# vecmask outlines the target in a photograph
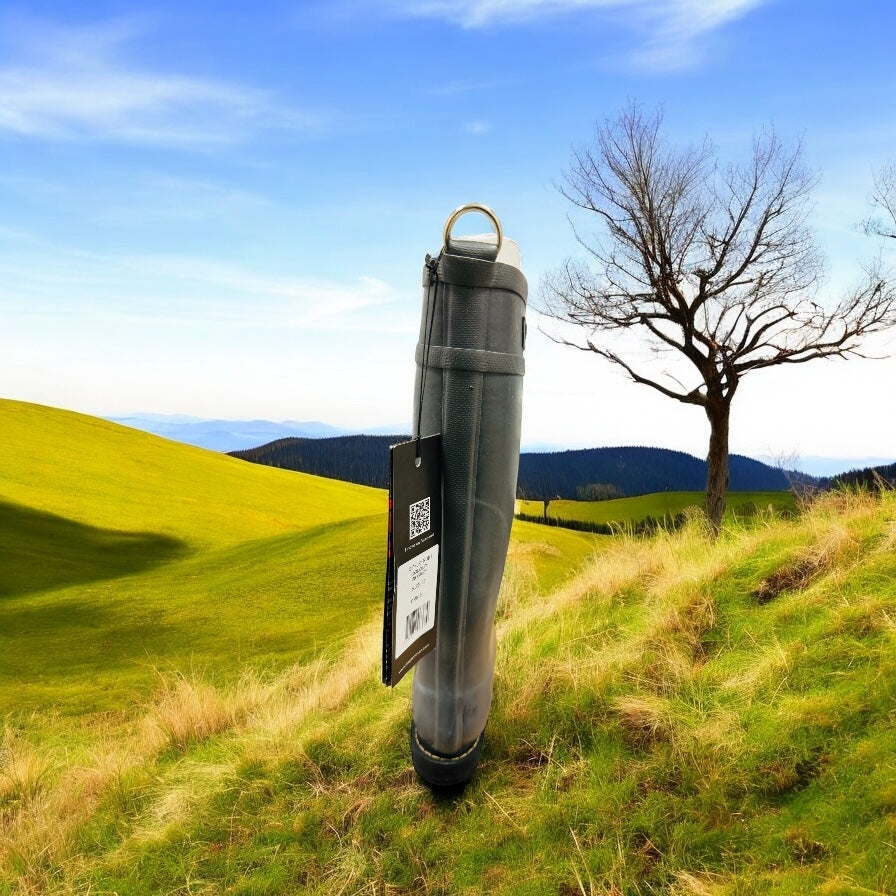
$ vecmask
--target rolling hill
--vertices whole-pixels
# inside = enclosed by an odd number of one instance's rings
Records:
[[[159,440],[79,415],[3,401],[0,489],[3,524],[0,617],[0,894],[268,894],[496,894],[500,896],[879,896],[896,892],[896,732],[896,494],[830,493],[793,520],[765,516],[758,525],[729,525],[714,542],[697,516],[676,533],[600,539],[516,522],[499,608],[495,698],[478,774],[462,792],[433,793],[415,780],[408,755],[409,678],[392,692],[378,684],[383,492],[247,464]]]
[[[385,567],[387,494],[377,489],[255,465],[84,415],[15,401],[0,400],[3,449],[0,453],[0,713],[32,711],[52,704],[63,714],[120,710],[136,695],[150,694],[166,670],[201,670],[220,682],[238,677],[246,666],[271,672],[340,648],[358,625],[380,614]],[[570,534],[566,537],[544,535],[559,559],[574,562],[590,550],[591,539]]]
[[[690,491],[704,489],[706,481],[706,462],[685,453],[657,448],[621,447],[520,454],[518,497],[529,500],[552,498],[577,499],[580,488],[596,483],[613,485],[624,497],[666,491]],[[357,435],[328,438],[283,438],[252,449],[231,452],[232,456],[255,463],[384,488],[388,486],[388,450],[390,445],[407,440],[408,436]],[[740,455],[730,457],[731,489],[737,491],[761,491],[788,490],[787,476],[780,470]]]
[[[376,490],[273,469],[253,468],[232,459],[78,414],[11,401],[1,401],[3,446],[0,468],[0,712],[55,703],[66,711],[120,707],[123,698],[155,686],[158,669],[194,665],[224,674],[244,656],[279,667],[328,643],[337,645],[372,608],[371,584],[379,573],[386,522],[383,494]],[[338,609],[331,595],[339,588]]]
[[[407,435],[345,435],[335,437],[313,438],[286,437],[254,448],[230,452],[231,456],[254,463],[286,469],[307,472],[315,475],[386,489],[389,485],[389,446],[408,441]]]
[[[706,488],[706,462],[684,452],[644,447],[618,447],[574,450],[544,454],[521,454],[518,495],[531,499],[555,498],[575,499],[579,488],[592,483],[616,485],[626,497],[669,491],[698,491]],[[761,491],[788,490],[789,484],[783,471],[743,456],[732,453],[729,459],[731,491]]]

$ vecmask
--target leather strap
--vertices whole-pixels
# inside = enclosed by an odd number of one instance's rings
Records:
[[[470,371],[474,372],[523,376],[525,372],[525,361],[523,356],[492,351],[431,345],[429,348],[427,361],[429,367]],[[423,364],[423,346],[418,343],[416,351],[416,364]]]
[[[518,268],[503,263],[447,254],[443,253],[438,260],[436,271],[439,280],[453,285],[475,288],[497,289],[514,292],[526,303],[528,291],[528,285],[525,277]],[[428,266],[424,266],[423,277],[423,286],[429,285],[431,272]]]

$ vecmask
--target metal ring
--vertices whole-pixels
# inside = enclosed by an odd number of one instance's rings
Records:
[[[503,231],[499,220],[496,214],[487,206],[477,203],[468,203],[457,208],[452,212],[446,222],[443,233],[443,248],[447,248],[451,230],[458,219],[464,214],[468,212],[475,211],[480,212],[490,219],[495,229],[497,237],[497,252],[499,253],[501,249],[503,241]]]

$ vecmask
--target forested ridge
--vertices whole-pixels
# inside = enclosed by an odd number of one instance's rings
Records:
[[[279,439],[253,449],[228,452],[232,456],[252,462],[375,487],[387,488],[389,483],[389,446],[409,440],[407,435],[353,435],[347,436],[320,438],[290,437]]]
[[[622,497],[663,491],[690,491],[704,489],[706,482],[706,462],[683,452],[645,447],[615,447],[521,454],[517,496],[530,499],[581,498],[589,485],[613,486]],[[320,439],[291,437],[277,440],[253,449],[230,452],[233,456],[252,462],[383,488],[388,487],[389,446],[408,439],[405,435],[384,436],[355,435]],[[738,491],[762,491],[785,490],[790,486],[783,471],[746,457],[731,455],[731,489]]]
[[[584,449],[550,453],[530,453],[521,455],[518,491],[520,497],[536,499],[555,498],[580,498],[579,489],[596,482],[617,486],[625,497],[664,491],[699,491],[706,487],[706,462],[684,452],[639,446],[630,447]],[[737,491],[763,491],[784,490],[789,487],[786,476],[782,471],[746,457],[733,454],[730,459],[730,489]]]
[[[830,480],[830,484],[834,487],[840,486],[859,487],[875,490],[881,487],[896,488],[896,462],[888,465],[851,470],[835,476]]]

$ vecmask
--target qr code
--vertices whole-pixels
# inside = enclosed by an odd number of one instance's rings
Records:
[[[410,529],[409,538],[412,540],[429,531],[431,527],[430,512],[430,496],[410,505]]]

